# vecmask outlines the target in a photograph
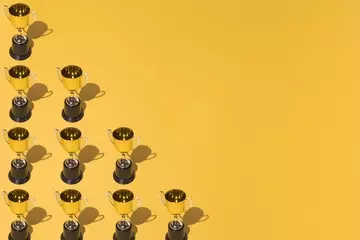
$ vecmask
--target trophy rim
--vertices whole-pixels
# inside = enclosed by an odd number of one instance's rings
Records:
[[[62,129],[60,132],[60,136],[63,140],[70,141],[75,141],[81,139],[82,135],[82,133],[80,129],[73,127],[69,127]],[[68,130],[73,130],[77,132],[78,133],[76,138],[71,139],[67,137],[66,136],[66,131],[70,131]]]
[[[83,71],[81,67],[77,65],[68,65],[66,66],[61,69],[61,73],[62,77],[69,79],[76,79],[82,76],[83,75]],[[76,72],[76,74],[75,76],[71,74],[68,74],[68,72]],[[76,71],[70,71],[71,68],[78,70]]]
[[[75,189],[67,189],[63,191],[60,194],[60,198],[63,202],[70,203],[74,203],[79,201],[82,199],[82,195],[81,192]],[[67,193],[76,193],[76,200],[74,200],[76,201],[70,200],[66,197],[65,197]]]
[[[119,189],[117,190],[112,193],[112,197],[115,202],[118,203],[127,203],[133,201],[135,198],[135,194],[131,191],[127,189]],[[121,199],[117,196],[119,196],[119,193],[123,193],[128,194],[129,198],[123,198]]]
[[[14,127],[16,128],[11,128],[8,132],[7,134],[9,138],[10,139],[16,141],[22,141],[27,139],[30,135],[29,131],[25,128],[21,127]],[[23,131],[23,135],[19,137],[18,134],[13,134],[14,130],[15,132],[16,130],[20,130]]]
[[[9,10],[10,15],[16,17],[24,17],[29,15],[31,11],[31,9],[29,5],[22,3],[15,3],[10,6],[8,12]],[[19,14],[16,10],[20,7],[24,7],[22,8],[26,10],[24,14],[20,13]]]
[[[112,133],[113,138],[119,141],[124,141],[132,139],[134,136],[135,135],[133,130],[131,128],[127,127],[119,127],[115,129],[114,129]],[[123,134],[119,134],[123,131],[127,131],[129,134],[130,135],[125,137],[123,136],[121,135]]]
[[[7,194],[7,198],[8,198],[10,202],[15,203],[22,203],[28,201],[30,199],[30,195],[26,190],[20,189],[15,189],[11,191]],[[17,198],[13,197],[15,194],[16,193],[21,193],[21,196],[24,196],[24,198],[20,198],[18,197]],[[16,195],[18,196],[20,195]]]
[[[165,194],[165,197],[166,201],[170,202],[171,203],[178,203],[182,202],[186,200],[187,196],[185,192],[186,191],[184,191],[180,189],[170,189],[172,190],[168,190]],[[174,193],[179,193],[175,195],[181,195],[180,200],[177,199],[170,196]]]
[[[16,65],[12,67],[11,67],[8,72],[9,72],[10,77],[12,77],[14,79],[23,79],[29,77],[31,73],[30,69],[24,65]],[[18,68],[23,69],[25,69],[26,75],[25,74],[22,78],[22,76],[16,76],[16,74],[14,74],[14,70]]]

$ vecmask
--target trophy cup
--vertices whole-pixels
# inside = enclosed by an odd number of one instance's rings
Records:
[[[62,146],[65,151],[69,154],[68,158],[64,160],[63,165],[63,170],[61,173],[61,177],[62,181],[68,184],[76,184],[82,180],[83,174],[80,168],[80,162],[77,156],[77,152],[86,146],[88,141],[87,137],[84,137],[79,129],[71,127],[69,127],[61,130],[55,129],[55,133],[58,141]]]
[[[13,213],[17,216],[16,220],[12,222],[11,227],[11,231],[8,236],[8,240],[30,240],[31,236],[28,229],[28,225],[23,215],[28,212],[34,208],[36,202],[34,197],[30,197],[28,192],[20,189],[16,189],[8,193],[4,191],[2,194],[6,203],[11,211]],[[33,202],[31,203],[29,205],[29,202]]]
[[[121,157],[117,160],[115,165],[116,167],[114,172],[113,177],[116,182],[120,184],[128,184],[132,182],[135,178],[135,173],[131,159],[129,153],[134,147],[134,139],[136,139],[136,145],[138,146],[140,142],[140,138],[134,136],[134,132],[130,128],[124,127],[120,127],[113,131],[108,128],[108,135],[110,140],[115,147],[117,151],[121,153]]]
[[[134,197],[134,195],[130,190],[121,189],[114,192],[115,193],[108,192],[109,201],[114,207],[117,213],[121,215],[121,220],[116,223],[116,230],[113,236],[113,240],[132,240],[136,237],[132,231],[132,224],[128,215],[136,210],[140,205],[140,201],[138,197]],[[138,206],[134,207],[134,201],[137,201],[137,205]]]
[[[86,197],[82,199],[82,196],[80,192],[71,188],[60,193],[55,191],[55,196],[58,203],[62,208],[65,213],[69,216],[68,220],[64,222],[63,227],[63,232],[61,235],[61,240],[82,240],[83,236],[80,230],[80,223],[76,218],[76,214],[80,212],[87,207],[88,202]]]
[[[188,210],[192,206],[192,202],[191,198],[187,198],[186,194],[184,191],[177,189],[172,189],[165,193],[161,191],[160,196],[163,203],[167,208],[170,213],[174,216],[174,219],[169,222],[168,227],[168,231],[165,238],[167,240],[185,240],[188,238],[185,229],[185,223],[181,220],[180,215]]]
[[[30,7],[25,4],[21,3],[16,3],[10,6],[5,5],[5,12],[7,17],[10,21],[13,26],[18,29],[18,33],[12,37],[12,45],[9,51],[11,57],[16,60],[24,60],[30,57],[31,53],[31,48],[29,43],[29,39],[24,32],[25,28],[29,25],[36,21],[36,15],[35,11],[31,11]]]
[[[73,65],[69,65],[61,69],[61,68],[57,67],[57,74],[59,79],[63,84],[68,91],[70,91],[70,96],[67,97],[64,102],[65,105],[62,111],[62,116],[65,121],[70,122],[78,122],[83,118],[84,114],[84,110],[81,106],[81,100],[77,91],[87,84],[88,80],[88,76],[80,67]],[[75,92],[77,95],[76,97]]]
[[[31,174],[29,170],[29,165],[25,157],[24,152],[31,148],[35,144],[36,140],[34,136],[30,136],[29,130],[19,127],[10,129],[9,131],[3,129],[3,133],[5,140],[9,145],[13,152],[17,153],[17,157],[11,161],[11,169],[9,172],[8,177],[11,182],[15,184],[23,184],[27,182],[30,178]]]
[[[12,86],[19,94],[15,97],[14,97],[12,101],[12,105],[11,109],[9,113],[11,119],[16,122],[24,122],[30,119],[32,114],[31,109],[28,98],[26,97],[25,90],[32,86],[36,79],[36,73],[31,73],[30,69],[25,66],[21,65],[17,65],[10,68],[4,68],[5,72],[5,76]]]

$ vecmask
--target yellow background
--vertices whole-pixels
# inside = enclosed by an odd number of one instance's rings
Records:
[[[37,20],[46,23],[53,32],[47,36],[39,37],[44,31],[44,23],[35,23],[27,32],[34,42],[33,55],[24,62],[38,77],[39,84],[30,89],[34,102],[33,117],[27,123],[15,124],[8,116],[11,100],[15,93],[4,77],[0,80],[1,98],[1,128],[7,129],[20,125],[25,127],[37,137],[37,146],[30,150],[28,157],[33,166],[32,178],[23,188],[37,198],[37,210],[29,214],[28,222],[33,224],[33,239],[56,239],[60,236],[66,216],[56,202],[52,192],[70,187],[61,182],[59,176],[66,153],[61,148],[54,135],[54,129],[72,125],[78,127],[89,139],[89,147],[81,154],[86,166],[83,182],[75,186],[89,199],[89,207],[80,217],[86,230],[84,239],[111,239],[118,216],[108,201],[106,192],[122,188],[111,179],[117,154],[107,137],[106,129],[122,126],[131,127],[142,140],[143,147],[137,151],[138,170],[136,180],[126,187],[141,198],[143,207],[135,216],[138,240],[163,239],[171,216],[162,205],[158,196],[159,191],[180,187],[193,198],[194,206],[185,217],[190,229],[189,239],[244,239],[248,240],[359,239],[360,209],[360,113],[360,67],[360,5],[354,1],[315,0],[293,1],[231,1],[193,0],[173,1],[158,0],[152,1],[69,1],[34,0],[26,2],[37,12]],[[74,124],[67,124],[60,116],[64,98],[69,94],[56,77],[55,67],[76,64],[89,74],[90,85],[84,88],[82,95],[87,102],[86,114],[82,121]],[[15,30],[3,14],[0,24],[0,65],[10,67],[18,63],[10,58],[8,52]],[[0,189],[8,191],[17,187],[8,181],[7,176],[13,154],[5,142],[0,140],[2,157],[0,164]],[[6,238],[13,216],[4,204],[0,204],[1,221],[0,228],[1,238]],[[48,98],[38,99],[45,89],[44,84],[54,94]],[[99,98],[89,100],[96,92],[97,88],[107,93]],[[150,160],[143,161],[150,149],[158,155]],[[149,213],[158,216],[154,221],[143,223]],[[91,161],[97,150],[105,156],[99,160]],[[91,223],[98,213],[105,216],[101,221]],[[38,223],[46,214],[53,215],[49,221]],[[52,154],[51,158],[39,161],[46,151]],[[203,213],[210,217],[205,221],[196,223]]]

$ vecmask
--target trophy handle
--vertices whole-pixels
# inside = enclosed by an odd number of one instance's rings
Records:
[[[8,195],[6,191],[4,191],[3,190],[2,195],[6,204],[9,206],[10,204],[8,197]]]
[[[37,81],[37,77],[36,73],[31,73],[32,81],[32,82],[31,86],[35,84]]]
[[[55,131],[56,139],[57,137],[58,142],[62,145],[60,137],[60,130],[58,129],[53,130]]]
[[[111,142],[114,144],[114,141],[112,137],[112,133],[111,129],[108,129],[107,132],[108,132],[108,136]]]
[[[9,73],[9,69],[6,67],[4,67],[4,73],[6,78],[10,83]]]
[[[10,18],[9,7],[6,5],[4,5],[4,9],[6,17],[10,20]]]
[[[54,194],[55,196],[55,198],[59,205],[62,206],[61,199],[60,198],[60,194],[57,190]]]
[[[31,135],[30,139],[32,139],[30,147],[28,147],[28,149],[32,148],[36,143],[36,137],[33,135]]]
[[[108,198],[110,203],[114,206],[114,202],[112,196],[112,194],[109,190],[108,192]]]
[[[193,202],[191,197],[188,197],[187,199],[188,205],[187,203],[187,208],[184,210],[187,211],[192,207]]]
[[[35,11],[31,11],[33,12],[31,13],[32,19],[31,23],[32,25],[35,21],[36,23],[37,16]]]
[[[135,137],[136,141],[136,145],[135,148],[139,146],[140,144],[140,137],[138,136]]]
[[[88,205],[88,201],[87,197],[85,197],[82,199],[81,210],[79,211],[83,211]]]
[[[31,196],[29,200],[32,202],[32,206],[29,208],[28,208],[27,212],[28,212],[35,208],[36,204],[36,200],[35,197]]]
[[[165,193],[162,191],[160,191],[159,196],[160,194],[160,198],[162,202],[164,205],[165,207],[166,205],[166,203],[163,197],[164,195],[165,197]]]
[[[132,212],[136,211],[141,205],[141,202],[139,197],[137,197],[133,200],[136,200],[137,204],[132,210]]]
[[[61,74],[61,68],[60,67],[56,67],[57,72],[57,76],[59,80],[63,83],[62,77]]]
[[[82,89],[86,84],[87,86],[88,80],[88,75],[85,71],[83,74],[83,75],[85,78],[85,80],[81,87]]]
[[[83,141],[83,145],[80,149],[80,150],[86,147],[84,146],[87,146],[88,142],[88,137],[84,136],[86,137],[82,137]]]
[[[5,141],[9,144],[8,137],[8,131],[5,129],[2,130]]]

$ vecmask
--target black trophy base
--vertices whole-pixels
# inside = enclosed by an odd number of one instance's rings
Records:
[[[12,58],[19,61],[25,60],[30,57],[32,52],[31,49],[30,47],[29,50],[26,54],[22,55],[18,55],[13,52],[11,46],[9,52],[9,53]]]
[[[82,108],[79,115],[75,117],[71,117],[66,115],[64,110],[62,110],[62,116],[65,121],[73,123],[76,122],[80,121],[83,117],[84,115],[84,111]]]
[[[21,179],[15,178],[11,175],[11,171],[9,171],[8,176],[9,180],[13,183],[19,185],[24,184],[29,181],[29,180],[31,176],[31,174],[29,170],[27,177],[26,175],[26,177]]]
[[[33,112],[29,111],[28,115],[21,117],[15,116],[12,111],[13,110],[10,110],[9,115],[12,120],[18,123],[21,123],[26,121],[30,119],[32,115],[32,113]]]
[[[8,240],[18,240],[18,239],[14,239],[11,237],[11,233],[9,233],[8,238]],[[25,240],[30,240],[31,239],[31,235],[29,233],[28,236],[26,239],[22,239]],[[20,240],[21,239],[19,239],[19,240]]]
[[[120,178],[117,176],[115,170],[113,174],[113,179],[118,183],[123,185],[131,183],[135,178],[135,171],[133,171],[133,173],[131,177],[127,178]]]
[[[76,240],[82,240],[83,239],[83,235],[80,231],[80,237]],[[61,240],[69,240],[65,238],[63,234],[61,234]]]
[[[83,174],[81,171],[80,174],[77,178],[73,179],[69,179],[65,177],[66,176],[62,173],[64,172],[61,172],[61,180],[65,183],[71,185],[79,183],[82,179],[83,178]]]
[[[166,232],[165,239],[166,240],[173,240],[171,239],[170,239],[167,233]],[[187,240],[188,238],[188,236],[186,232],[185,235],[183,239],[181,240]]]
[[[116,237],[116,233],[114,233],[113,236],[113,240],[123,240],[121,239],[117,239]],[[133,233],[132,237],[128,240],[135,240],[135,234]]]

